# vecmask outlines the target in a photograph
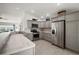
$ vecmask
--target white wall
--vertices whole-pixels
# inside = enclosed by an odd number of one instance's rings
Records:
[[[27,20],[29,20],[33,18],[37,18],[32,15],[34,14],[30,14],[24,10],[20,8],[21,9],[15,9],[19,7],[15,5],[17,4],[10,5],[8,3],[7,5],[5,4],[2,4],[0,5],[1,9],[0,12],[0,16],[1,16],[6,19],[8,20],[2,20],[4,19],[0,20],[0,22],[5,22],[14,23],[16,26],[17,31],[19,29],[20,29],[20,25],[22,28],[21,29],[23,30],[27,29]],[[21,7],[21,6],[20,5],[20,7]]]
[[[19,30],[19,25],[21,22],[21,17],[16,17],[12,15],[8,14],[4,14],[6,13],[0,15],[0,16],[4,18],[5,19],[0,19],[0,22],[12,23],[15,24],[16,28],[16,30]]]
[[[21,26],[21,31],[29,31],[28,25],[26,24],[28,24],[27,21],[28,20],[32,20],[32,18],[37,18],[35,17],[34,16],[29,14],[25,14],[24,18],[22,19],[20,24]]]

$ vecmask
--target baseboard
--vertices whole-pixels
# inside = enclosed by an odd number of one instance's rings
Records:
[[[74,52],[75,53],[79,54],[79,52],[72,49],[66,47],[66,49],[67,49]]]

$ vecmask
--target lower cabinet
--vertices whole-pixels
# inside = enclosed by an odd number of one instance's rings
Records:
[[[79,22],[75,22],[77,21],[73,22],[67,22],[66,25],[66,48],[71,49],[71,50],[79,52]]]
[[[43,35],[43,39],[48,41],[52,43],[53,43],[53,39],[54,41],[53,36],[51,33],[45,33],[44,31]]]
[[[33,40],[33,33],[24,33],[24,37],[25,35],[28,39]]]

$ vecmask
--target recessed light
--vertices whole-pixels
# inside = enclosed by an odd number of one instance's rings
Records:
[[[17,7],[16,10],[17,10],[21,9]]]
[[[44,16],[41,16],[41,18],[44,18]]]
[[[47,12],[46,17],[49,17],[51,15],[48,13]]]
[[[35,11],[33,10],[31,10],[31,13],[35,13]]]
[[[61,3],[57,3],[57,6],[61,5],[59,4]]]

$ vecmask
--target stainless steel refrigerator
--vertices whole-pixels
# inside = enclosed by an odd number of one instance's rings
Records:
[[[53,40],[53,44],[62,48],[65,48],[65,20],[60,20],[56,21],[53,21],[52,24],[52,36],[54,37]]]

